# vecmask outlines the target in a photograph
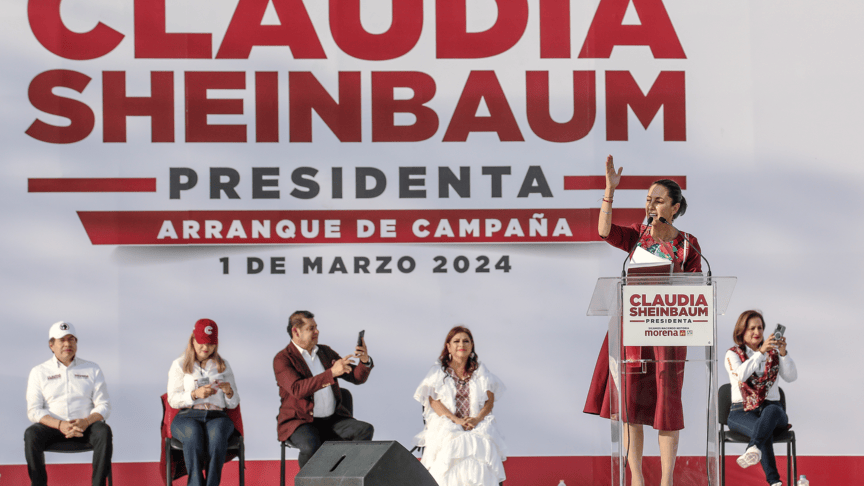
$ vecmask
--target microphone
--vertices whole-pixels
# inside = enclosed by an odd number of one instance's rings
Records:
[[[625,271],[627,261],[630,259],[633,253],[641,240],[641,239],[645,232],[650,228],[654,218],[650,215],[648,218],[646,227],[639,235],[636,242],[628,253],[627,257],[622,265],[622,269],[621,276],[622,278],[626,277],[626,269]]]
[[[689,242],[694,251],[705,261],[708,267],[707,277],[709,277],[709,282],[712,275],[710,263],[693,243],[687,236],[687,235],[679,230],[673,225],[667,221],[665,217],[660,217],[659,220],[662,223],[668,225],[683,235],[685,239]]]

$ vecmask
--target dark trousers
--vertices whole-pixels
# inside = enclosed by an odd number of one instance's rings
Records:
[[[82,437],[68,439],[58,430],[39,423],[34,424],[27,428],[24,435],[25,447],[25,455],[28,466],[28,472],[31,482],[31,486],[47,486],[47,477],[44,454],[45,449],[53,443],[63,441],[78,442],[84,444],[90,444],[93,448],[92,465],[93,463],[92,480],[92,486],[104,486],[110,466],[113,452],[112,431],[106,423],[100,421],[92,424],[85,431]]]
[[[350,441],[371,440],[375,431],[371,424],[347,417],[334,415],[324,418],[314,418],[312,423],[303,424],[296,429],[289,439],[290,443],[300,450],[298,460],[300,468],[304,466],[325,441]]]
[[[748,447],[755,446],[761,451],[761,464],[769,484],[780,482],[780,478],[773,449],[773,436],[776,429],[785,429],[788,423],[788,417],[778,401],[765,401],[758,409],[744,412],[742,404],[733,404],[727,422],[731,430],[747,435],[751,438]]]
[[[189,478],[187,486],[205,486],[204,478],[202,470],[207,467],[206,486],[219,486],[221,479],[222,467],[225,461],[228,441],[234,430],[234,425],[224,412],[192,409],[183,409],[175,417],[171,425],[172,437],[179,440],[183,443],[183,454]]]

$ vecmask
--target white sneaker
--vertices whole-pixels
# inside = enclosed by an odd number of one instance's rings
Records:
[[[754,446],[752,446],[746,450],[744,454],[737,458],[738,465],[742,468],[746,468],[750,466],[754,465],[760,462],[761,458],[761,451]]]

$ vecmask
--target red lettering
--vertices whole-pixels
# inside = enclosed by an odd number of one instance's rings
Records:
[[[637,306],[641,305],[640,300],[640,295],[636,294],[632,294],[630,298],[630,304],[633,306]],[[642,295],[643,299],[644,301],[644,295],[643,297]]]
[[[500,141],[524,141],[515,118],[505,96],[497,77],[493,71],[472,71],[469,76],[443,139],[443,141],[466,141],[470,132],[497,132]],[[477,109],[484,98],[491,116],[476,116]]]
[[[248,59],[253,46],[289,46],[294,59],[325,59],[326,56],[302,0],[272,0],[274,8],[280,20],[280,25],[261,25],[268,4],[271,0],[240,0],[235,11],[217,55],[217,59]]]
[[[256,72],[255,81],[256,85],[255,89],[256,123],[256,142],[279,142],[279,119],[278,72]]]
[[[207,115],[236,115],[243,114],[243,99],[213,99],[207,98],[207,90],[212,89],[245,89],[245,72],[185,72],[186,94],[186,142],[247,142],[246,125],[210,125],[207,121]]]
[[[601,0],[578,58],[610,58],[614,46],[649,46],[655,59],[686,59],[685,54],[666,10],[661,0],[631,0],[639,18],[642,25],[622,25],[623,20],[630,0]]]
[[[704,294],[699,294],[694,303],[694,305],[700,306],[698,305],[706,306],[708,305]]]
[[[112,51],[123,39],[124,35],[100,22],[91,30],[85,33],[77,33],[70,30],[64,25],[60,13],[60,6],[61,0],[28,0],[28,19],[32,32],[41,45],[54,54],[63,58],[73,60],[89,60],[101,57]]]
[[[663,107],[664,141],[686,141],[685,73],[681,71],[661,71],[647,95],[643,94],[630,73],[626,71],[606,71],[606,125],[608,141],[628,141],[628,105],[646,129],[662,105]]]
[[[71,70],[51,70],[39,74],[31,82],[28,89],[28,96],[31,103],[35,108],[49,114],[67,118],[71,123],[67,126],[54,126],[37,119],[32,123],[25,133],[35,139],[44,142],[62,144],[74,143],[82,140],[90,134],[94,126],[95,118],[93,111],[84,102],[55,95],[52,91],[56,87],[69,88],[81,94],[92,79],[88,76]]]
[[[371,34],[364,29],[360,21],[360,0],[330,0],[330,28],[335,42],[343,52],[355,58],[372,61],[391,60],[407,54],[417,43],[421,34],[423,23],[423,0],[392,0],[392,19],[390,28],[382,34]]]
[[[212,43],[211,34],[171,33],[166,33],[166,21],[165,0],[134,0],[135,42],[135,57],[143,59],[209,59],[212,55]]]
[[[655,296],[651,305],[654,306],[664,306],[663,295],[659,294],[655,294]]]
[[[571,58],[570,40],[571,31],[570,26],[570,0],[540,0],[540,55],[541,59],[556,58]]]
[[[515,45],[524,33],[528,20],[528,6],[526,0],[495,0],[497,7],[497,18],[495,24],[485,32],[467,33],[466,0],[436,0],[436,57],[440,59],[474,59],[490,57],[503,53]]]
[[[103,142],[109,143],[114,142],[126,143],[127,139],[127,116],[147,116],[151,118],[151,142],[174,142],[174,99],[173,72],[150,72],[151,88],[151,97],[126,97],[126,73],[122,71],[117,72],[105,71],[103,75]]]
[[[436,90],[435,80],[427,74],[419,72],[372,72],[372,142],[415,142],[430,139],[438,131],[439,119],[435,111],[424,105],[434,97]],[[417,120],[411,125],[395,125],[394,117],[395,113],[412,113]],[[412,99],[394,100],[394,91],[396,87],[410,88],[413,92]]]
[[[339,72],[339,102],[334,100],[310,72],[289,72],[289,117],[291,142],[312,142],[312,109],[316,112],[341,142],[360,142],[362,137],[361,124],[361,78],[359,72]]]
[[[550,102],[548,72],[544,71],[527,71],[526,77],[527,119],[532,131],[539,137],[546,141],[563,143],[575,141],[585,137],[592,129],[596,113],[596,94],[595,73],[591,71],[573,71],[573,116],[569,121],[562,123],[554,122],[549,113]]]
[[[635,317],[639,315],[638,314],[639,309],[636,307],[631,307],[630,310],[630,315],[631,317]],[[635,303],[634,305],[636,305]]]

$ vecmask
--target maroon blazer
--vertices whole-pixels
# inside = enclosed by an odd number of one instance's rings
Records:
[[[325,369],[324,373],[314,376],[294,343],[290,343],[275,356],[273,365],[281,402],[279,413],[277,417],[277,432],[279,441],[287,440],[300,425],[313,422],[313,397],[315,392],[323,388],[330,387],[336,402],[335,415],[351,417],[351,414],[342,403],[339,385],[334,378],[330,369],[335,361],[343,357],[327,346],[318,344],[317,355]],[[350,373],[343,374],[339,378],[354,384],[361,384],[366,381],[373,365],[370,357],[370,366],[363,364],[353,365]]]

